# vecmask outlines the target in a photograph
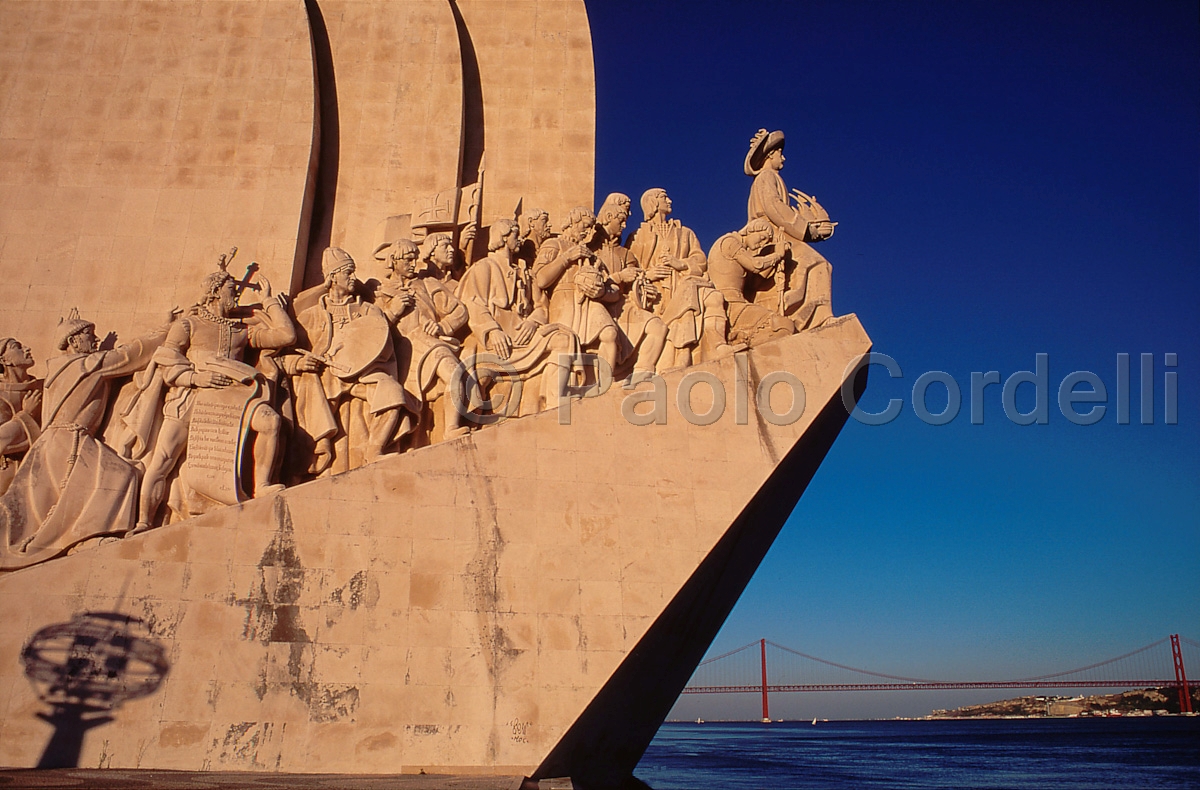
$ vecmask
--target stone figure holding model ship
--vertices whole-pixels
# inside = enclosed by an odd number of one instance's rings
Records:
[[[253,433],[253,496],[258,497],[283,488],[274,481],[280,451],[282,419],[271,405],[264,375],[242,360],[247,349],[280,349],[295,343],[296,331],[279,297],[272,295],[269,282],[259,277],[264,299],[261,308],[238,308],[239,286],[225,268],[224,255],[219,269],[203,279],[201,300],[172,325],[165,342],[154,356],[166,387],[162,423],[148,457],[140,496],[138,533],[152,527],[167,491],[168,477],[187,450],[187,460],[180,474],[183,490],[181,514],[193,515],[215,506],[234,504],[247,496],[241,474],[242,458],[249,436]]]
[[[798,330],[816,327],[833,317],[831,306],[831,264],[809,245],[831,237],[837,224],[830,221],[828,213],[814,198],[797,190],[789,192],[779,172],[784,166],[784,132],[761,129],[753,137],[744,164],[744,173],[754,177],[748,202],[748,222],[764,217],[773,227],[776,245],[787,247],[788,254],[778,276],[759,290],[754,298],[757,303],[792,319]]]

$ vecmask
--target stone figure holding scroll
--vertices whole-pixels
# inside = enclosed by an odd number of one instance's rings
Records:
[[[251,493],[241,475],[243,453],[252,434],[253,496],[260,497],[283,488],[275,480],[281,440],[281,418],[270,402],[271,398],[264,375],[243,361],[247,349],[277,350],[295,343],[295,328],[278,296],[273,296],[266,278],[258,278],[264,295],[261,307],[239,308],[239,292],[235,278],[225,270],[223,256],[220,269],[204,277],[200,301],[172,325],[162,346],[153,356],[166,388],[160,429],[145,460],[146,469],[140,496],[137,533],[156,525],[158,511],[166,495],[169,476],[187,451],[187,460],[181,471],[180,515],[195,515],[218,505],[235,504]]]
[[[630,198],[620,193],[614,193],[609,195],[597,213],[597,225],[591,246],[594,250],[598,261],[608,272],[621,291],[619,296],[607,306],[633,351],[632,355],[622,359],[618,377],[623,377],[626,368],[632,367],[633,373],[654,373],[663,351],[668,333],[667,327],[659,317],[652,312],[652,308],[661,298],[661,293],[649,279],[632,252],[621,245],[622,237],[630,212]]]
[[[795,325],[789,318],[747,299],[747,290],[753,292],[755,285],[763,281],[771,282],[781,267],[788,247],[771,252],[767,250],[773,236],[772,228],[765,219],[759,218],[751,221],[739,231],[726,234],[715,242],[708,256],[709,277],[726,300],[729,323],[728,334],[731,342],[740,342],[752,347],[772,339],[796,333]]]
[[[293,376],[297,423],[302,439],[311,444],[314,457],[308,472],[320,475],[345,471],[379,459],[396,437],[412,431],[420,411],[420,401],[400,384],[392,328],[381,308],[362,299],[355,276],[356,266],[351,256],[339,247],[326,248],[322,258],[323,284],[296,297],[299,342],[296,349],[281,359],[284,369]]]
[[[798,330],[819,326],[833,316],[831,305],[831,264],[809,245],[831,237],[836,224],[830,221],[828,213],[814,198],[794,189],[790,195],[780,173],[785,161],[783,150],[785,141],[784,132],[760,129],[752,139],[744,164],[744,172],[753,178],[748,204],[748,220],[764,218],[772,225],[776,245],[787,245],[789,252],[779,276],[757,291],[755,301],[792,319]]]
[[[620,287],[613,281],[603,263],[597,263],[595,254],[587,243],[593,235],[595,217],[588,208],[578,207],[571,211],[560,235],[544,241],[537,255],[532,272],[536,302],[539,294],[544,295],[549,321],[568,327],[576,336],[583,349],[596,352],[608,365],[610,370],[615,370],[619,360],[628,357],[633,348],[617,326],[607,307],[621,296]]]
[[[0,496],[6,491],[16,473],[20,460],[40,435],[40,420],[42,393],[42,381],[31,376],[28,371],[34,362],[30,349],[14,338],[0,338]]]
[[[522,241],[517,223],[503,218],[491,225],[488,256],[472,264],[459,284],[458,295],[467,309],[470,331],[463,348],[463,360],[468,370],[486,392],[495,381],[520,382],[521,400],[505,409],[506,416],[520,416],[538,411],[556,402],[561,394],[560,358],[574,359],[578,352],[578,341],[567,327],[549,322],[545,305],[535,305],[531,274],[516,255]]]
[[[107,351],[99,350],[93,323],[81,319],[75,310],[57,326],[57,347],[65,353],[48,360],[42,406],[43,429],[26,454],[7,491],[0,498],[0,569],[12,570],[51,559],[84,540],[105,535],[124,535],[134,526],[137,509],[138,474],[134,467],[96,437],[109,404],[112,380],[145,368],[168,333],[167,327]]]
[[[466,308],[450,288],[434,272],[422,277],[417,275],[420,248],[412,240],[400,239],[380,251],[389,273],[375,291],[375,302],[398,331],[394,340],[398,345],[399,374],[407,391],[430,403],[440,400],[441,406],[437,427],[442,438],[453,438],[464,434],[470,429],[464,418],[468,407],[465,391],[467,376],[457,355],[462,343],[455,336],[467,323],[468,316]]]
[[[726,317],[724,299],[708,279],[706,257],[694,232],[671,217],[672,203],[664,189],[652,188],[644,193],[640,201],[645,220],[626,243],[631,252],[646,270],[648,280],[656,282],[663,295],[655,310],[669,329],[668,340],[659,367],[664,369],[689,365],[696,361],[722,356],[737,350],[726,342]]]

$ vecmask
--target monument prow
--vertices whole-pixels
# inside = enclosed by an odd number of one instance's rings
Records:
[[[864,383],[843,380],[871,344],[856,318],[848,316],[831,325],[664,376],[667,413],[662,424],[633,425],[626,416],[644,411],[625,402],[637,392],[617,385],[605,393],[216,512],[0,577],[0,686],[11,689],[0,748],[0,764],[34,765],[49,730],[35,715],[43,705],[21,673],[20,647],[30,634],[83,610],[118,610],[145,622],[171,664],[158,694],[129,702],[85,743],[80,766],[358,773],[480,773],[570,776],[603,788],[629,775],[847,419],[843,390],[854,399]],[[773,371],[786,371],[803,383],[804,414],[785,424],[793,388],[778,383],[762,398],[762,380]],[[716,387],[724,390],[725,408],[711,424],[696,425],[678,407],[703,417]]]

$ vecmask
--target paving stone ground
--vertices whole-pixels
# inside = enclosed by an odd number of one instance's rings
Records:
[[[157,790],[256,790],[263,788],[286,788],[290,790],[521,790],[524,777],[499,776],[299,774],[231,772],[203,772],[150,770],[92,769],[0,769],[0,788],[40,788],[60,790],[123,790],[127,788],[151,788]],[[570,780],[544,780],[539,783],[525,785],[526,790],[570,790]]]

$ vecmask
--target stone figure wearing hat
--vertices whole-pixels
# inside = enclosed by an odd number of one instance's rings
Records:
[[[619,298],[606,305],[628,342],[632,353],[621,359],[617,377],[622,379],[627,368],[632,367],[633,372],[654,373],[664,348],[668,332],[666,325],[651,309],[661,299],[661,293],[648,278],[633,253],[622,245],[622,235],[630,213],[631,201],[625,194],[611,193],[596,214],[596,227],[591,246],[600,264],[604,266],[620,290]]]
[[[42,405],[42,431],[27,453],[6,492],[0,498],[0,568],[8,570],[24,567],[56,557],[84,540],[105,535],[123,535],[134,526],[137,509],[138,474],[133,466],[96,438],[104,420],[113,380],[144,369],[168,333],[167,327],[110,350],[99,350],[94,324],[80,318],[75,310],[57,326],[56,341],[61,354],[48,360]]]
[[[626,242],[631,252],[646,270],[648,279],[656,283],[663,295],[654,310],[668,327],[668,341],[658,365],[659,369],[687,366],[694,362],[731,353],[736,350],[726,342],[726,317],[724,300],[708,279],[706,257],[694,232],[671,217],[672,203],[664,189],[653,188],[643,193],[640,201],[645,220]]]
[[[610,370],[615,370],[620,360],[628,357],[634,349],[609,313],[608,305],[617,301],[621,295],[620,287],[612,280],[606,266],[597,260],[594,252],[588,245],[594,231],[595,217],[589,209],[579,206],[569,213],[568,219],[559,236],[545,241],[541,246],[532,269],[535,303],[542,294],[547,308],[548,320],[568,327],[577,337],[582,348],[597,351],[599,357],[607,363]]]
[[[760,288],[755,297],[755,302],[792,318],[798,329],[813,328],[831,318],[831,264],[809,245],[831,237],[836,224],[830,221],[828,214],[814,198],[795,189],[790,195],[780,173],[785,161],[783,151],[785,139],[782,131],[768,132],[761,128],[753,138],[744,163],[744,173],[754,177],[748,203],[748,221],[764,217],[773,227],[776,244],[790,247],[782,276]]]
[[[375,291],[375,302],[398,331],[394,339],[398,349],[399,373],[408,392],[418,395],[427,402],[442,401],[438,432],[444,439],[464,435],[469,427],[464,418],[468,406],[465,390],[467,375],[458,356],[461,345],[456,336],[467,324],[467,310],[451,289],[433,272],[420,277],[417,272],[421,249],[411,240],[400,238],[376,253],[377,258],[385,261],[388,273]]]
[[[345,471],[373,461],[382,456],[396,437],[413,431],[420,411],[420,400],[403,388],[398,379],[398,361],[390,323],[380,308],[364,300],[358,292],[354,259],[339,247],[326,248],[322,258],[323,285],[296,299],[297,308],[309,301],[311,305],[298,312],[298,348],[281,359],[285,370],[293,376],[297,425],[301,438],[312,446],[313,460],[308,471],[317,475]]]
[[[243,362],[248,349],[277,350],[295,343],[295,328],[278,296],[272,295],[268,280],[259,277],[263,298],[261,306],[239,307],[239,291],[235,278],[226,271],[224,255],[218,270],[203,278],[200,300],[172,325],[164,343],[154,356],[165,386],[161,425],[144,459],[146,469],[139,501],[138,533],[153,527],[166,494],[169,478],[189,445],[192,415],[202,391],[237,387],[232,393],[246,393],[240,416],[233,427],[238,451],[253,439],[253,496],[261,496],[283,488],[276,481],[276,470],[281,448],[282,419],[271,404],[271,393],[263,373]],[[224,502],[183,487],[181,501],[171,500],[179,518],[195,515],[217,505],[235,504],[247,487],[238,468],[226,470],[236,481],[235,491]]]
[[[14,338],[0,338],[0,496],[6,491],[16,473],[20,460],[40,434],[40,418],[42,394],[42,381],[31,376],[28,371],[34,362],[30,349]]]
[[[522,242],[519,227],[515,221],[500,219],[490,227],[489,255],[473,263],[459,283],[458,296],[467,309],[470,332],[465,341],[462,356],[467,369],[486,392],[495,381],[502,380],[509,384],[520,383],[521,399],[506,405],[505,416],[520,416],[538,411],[557,402],[562,393],[559,383],[560,357],[574,359],[578,352],[578,341],[567,327],[549,322],[545,304],[535,305],[531,274],[516,255]]]
[[[763,217],[749,221],[741,230],[726,234],[715,242],[708,255],[709,276],[726,300],[729,323],[729,337],[731,341],[744,343],[751,347],[773,339],[795,333],[795,325],[790,319],[761,305],[750,302],[747,297],[747,291],[753,292],[755,285],[763,280],[770,281],[781,267],[787,248],[768,252],[773,233],[770,224]]]

